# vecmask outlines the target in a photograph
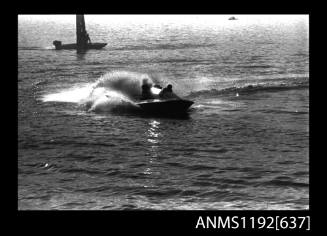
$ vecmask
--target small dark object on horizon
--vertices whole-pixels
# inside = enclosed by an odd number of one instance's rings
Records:
[[[229,20],[237,20],[237,18],[233,16],[234,17],[230,17]]]

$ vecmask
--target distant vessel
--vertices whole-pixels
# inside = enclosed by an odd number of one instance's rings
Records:
[[[230,17],[229,20],[237,20],[237,18],[233,16],[234,17]]]
[[[108,44],[106,43],[92,43],[88,34],[86,30],[85,25],[84,15],[76,15],[76,43],[70,44],[62,44],[62,42],[57,40],[53,41],[56,50],[69,49],[76,49],[79,51],[84,51],[90,49],[100,49],[106,46]]]

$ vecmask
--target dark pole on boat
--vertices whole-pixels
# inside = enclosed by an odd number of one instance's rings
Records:
[[[77,49],[78,51],[82,51],[86,49],[87,43],[86,33],[85,24],[84,15],[76,15],[76,39]]]
[[[76,44],[62,44],[61,41],[56,40],[52,42],[55,46],[56,50],[65,49],[69,50],[73,49],[77,49],[77,53],[84,53],[86,50],[91,49],[100,49],[107,45],[107,43],[91,43],[90,37],[89,36],[86,30],[85,24],[84,15],[76,15]]]

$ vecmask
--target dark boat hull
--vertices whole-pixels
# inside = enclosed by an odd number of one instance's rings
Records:
[[[174,99],[164,100],[154,99],[152,100],[148,100],[137,103],[137,104],[144,112],[154,114],[161,114],[172,115],[186,113],[190,107],[194,102],[192,101],[181,99]]]
[[[63,44],[61,45],[55,46],[55,49],[58,50],[70,50],[77,49],[77,44]],[[94,43],[90,44],[87,44],[85,50],[92,49],[100,49],[106,46],[108,44],[106,43]]]

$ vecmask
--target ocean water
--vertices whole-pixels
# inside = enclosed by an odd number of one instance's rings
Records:
[[[60,40],[64,43],[75,43],[75,16],[25,16],[18,16],[18,209],[77,209],[115,210],[174,209],[248,210],[253,209],[309,209],[309,77],[308,16],[237,16],[238,20],[228,21],[229,16],[89,16],[85,16],[87,29],[93,42],[108,42],[107,46],[101,50],[92,50],[80,55],[73,50],[53,51],[52,40]],[[195,102],[186,117],[156,117],[142,115],[135,104],[136,98],[140,93],[140,85],[143,78],[163,86],[171,83],[176,94]]]

